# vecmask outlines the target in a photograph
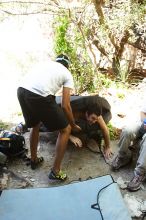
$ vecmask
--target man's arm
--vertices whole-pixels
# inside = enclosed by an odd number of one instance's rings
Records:
[[[110,145],[110,140],[109,131],[105,122],[104,121],[102,116],[99,116],[98,119],[98,123],[102,131],[105,145],[104,146],[104,153],[106,158],[109,159],[112,155],[112,151]]]
[[[141,121],[143,121],[146,117],[146,113],[141,111],[140,114]]]
[[[82,141],[77,137],[76,137],[72,135],[70,135],[69,140],[77,147],[83,147]]]
[[[62,101],[61,106],[63,109],[68,119],[70,124],[73,131],[79,131],[82,129],[77,125],[75,123],[75,121],[73,116],[72,109],[70,103],[70,88],[64,87],[63,87],[62,96]]]

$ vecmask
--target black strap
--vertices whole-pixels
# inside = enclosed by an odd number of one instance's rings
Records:
[[[97,197],[97,203],[91,205],[91,208],[94,209],[98,210],[101,216],[101,219],[104,220],[104,219],[101,208],[100,207],[99,203],[99,199],[101,191],[102,191],[114,183],[115,183],[115,182],[112,176],[111,175],[112,181],[112,182],[104,187],[98,192]]]
[[[146,211],[142,217],[142,220],[144,220],[146,216]]]
[[[0,190],[0,197],[2,193],[2,190]]]
[[[101,154],[101,155],[103,158],[105,163],[110,166],[111,164],[107,162],[107,161],[103,153],[103,150],[102,152],[100,145],[99,147],[99,151],[95,151],[91,149],[91,148],[87,146],[87,149],[93,153],[100,154]]]

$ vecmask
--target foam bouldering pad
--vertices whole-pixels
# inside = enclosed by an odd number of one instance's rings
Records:
[[[0,202],[0,220],[104,220],[131,220],[128,210],[125,204],[117,184],[109,174],[105,176],[99,177],[79,182],[74,182],[67,185],[60,186],[47,188],[23,189],[15,189],[5,190],[1,191]]]

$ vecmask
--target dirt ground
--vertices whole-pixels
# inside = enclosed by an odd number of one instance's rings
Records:
[[[48,182],[48,174],[52,166],[54,156],[55,152],[55,145],[50,143],[47,133],[40,133],[39,155],[44,156],[44,163],[39,169],[35,170],[31,170],[29,165],[28,167],[25,161],[21,158],[14,158],[8,162],[8,170],[6,170],[5,178],[1,176],[1,178],[5,179],[5,189],[24,188],[31,188],[46,187],[50,187],[58,185],[67,184],[75,180],[85,180],[90,177],[96,177],[108,174],[112,175],[112,176],[116,182],[120,176],[124,181],[128,181],[132,178],[135,165],[135,160],[129,165],[117,172],[113,172],[110,168],[109,164],[105,163],[103,156],[99,153],[95,153],[91,152],[88,148],[82,147],[84,148],[77,148],[70,144],[66,152],[62,165],[63,170],[68,174],[68,179],[63,183],[53,183],[53,185]],[[145,182],[143,188],[136,192],[132,193],[124,189],[120,189],[123,197],[128,194],[130,196],[135,195],[133,196],[144,201],[146,200],[146,184]],[[95,143],[91,141],[87,146],[98,152],[98,148]],[[26,144],[28,148],[28,156],[29,154],[29,131],[24,135],[26,140]],[[118,151],[117,150],[117,141],[112,141],[111,144],[114,152]],[[135,218],[139,220],[141,218]]]

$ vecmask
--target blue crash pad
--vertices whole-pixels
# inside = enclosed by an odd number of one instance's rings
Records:
[[[46,188],[26,189],[14,189],[6,190],[2,191],[0,198],[0,220],[104,220],[131,220],[131,218],[122,197],[119,189],[117,183],[115,183],[110,175],[100,177],[80,182],[75,182],[67,185],[55,187]],[[97,203],[97,199],[99,205],[100,211],[91,207]]]

